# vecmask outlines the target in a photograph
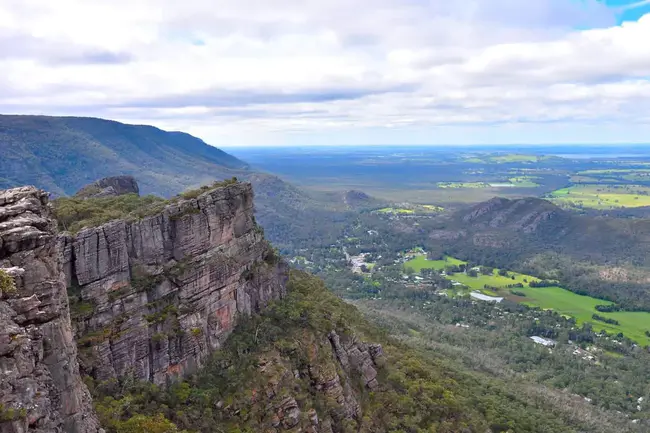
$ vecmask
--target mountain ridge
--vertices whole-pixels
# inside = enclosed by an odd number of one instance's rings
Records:
[[[0,167],[0,188],[32,184],[58,195],[71,195],[83,186],[101,178],[117,175],[132,175],[137,177],[144,194],[154,193],[168,196],[188,188],[204,184],[215,179],[229,178],[248,171],[248,164],[192,135],[177,131],[167,131],[148,125],[132,125],[99,118],[16,115],[0,115],[0,152],[3,156],[3,163]]]

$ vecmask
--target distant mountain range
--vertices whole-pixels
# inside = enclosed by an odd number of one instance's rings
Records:
[[[95,118],[6,115],[0,115],[0,153],[2,160],[0,167],[0,189],[18,185],[32,184],[58,195],[72,194],[83,186],[101,178],[117,175],[132,175],[136,177],[144,194],[152,193],[168,196],[188,188],[247,172],[248,164],[225,152],[207,144],[200,139],[182,132],[168,132],[151,126],[131,125]]]
[[[273,175],[252,171],[247,163],[186,133],[165,131],[151,126],[125,124],[113,121],[94,118],[0,115],[0,189],[24,185],[33,185],[59,196],[74,194],[82,188],[100,179],[115,176],[131,176],[137,180],[141,195],[152,194],[168,197],[189,189],[234,176],[254,184],[256,214],[271,240],[280,247],[289,239],[328,238],[332,243],[340,234],[342,217],[348,211],[380,206],[381,202],[359,191],[321,192],[305,191]]]

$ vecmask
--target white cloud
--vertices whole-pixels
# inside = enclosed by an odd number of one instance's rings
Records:
[[[115,0],[108,2],[97,0],[4,0],[0,6],[0,108],[3,112],[91,115],[191,131],[216,144],[315,141],[340,140],[377,142],[388,128],[393,140],[432,139],[445,127],[489,131],[514,124],[512,137],[526,136],[527,124],[563,123],[581,130],[596,123],[615,122],[629,132],[649,118],[650,114],[650,14],[635,22],[616,25],[612,12],[596,1],[570,2],[563,0],[469,0],[465,1],[363,0],[352,3],[341,0],[222,0],[216,3],[205,0]]]

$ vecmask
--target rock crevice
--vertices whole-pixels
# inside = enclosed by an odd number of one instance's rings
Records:
[[[64,276],[57,252],[56,225],[49,215],[47,193],[31,186],[0,191],[0,271],[13,280],[10,290],[0,290],[0,433],[53,432],[93,433],[102,431],[92,409],[90,394],[80,377],[76,348],[70,321]]]
[[[184,200],[169,205],[159,214],[136,221],[114,221],[100,227],[86,229],[73,236],[66,234],[59,236],[59,254],[64,267],[70,291],[77,294],[77,302],[72,305],[74,324],[80,348],[82,368],[99,380],[129,376],[162,384],[200,368],[210,353],[219,348],[236,324],[238,316],[260,311],[269,301],[281,298],[285,293],[287,269],[264,238],[253,217],[253,194],[251,184],[239,183],[211,190],[194,199]]]

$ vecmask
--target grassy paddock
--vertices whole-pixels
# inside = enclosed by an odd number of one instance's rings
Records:
[[[508,272],[508,276],[499,276],[496,268],[491,276],[480,274],[476,277],[471,277],[463,273],[457,273],[446,278],[458,282],[466,286],[471,290],[477,290],[487,295],[502,296],[510,300],[534,307],[553,310],[562,315],[575,318],[578,324],[591,323],[594,330],[599,331],[603,330],[611,334],[623,333],[627,337],[643,345],[650,345],[650,338],[644,333],[650,330],[650,312],[618,312],[606,313],[596,310],[596,305],[611,305],[611,302],[577,294],[560,287],[552,287],[534,288],[529,286],[530,282],[540,280],[534,276],[512,272]],[[446,257],[442,260],[429,261],[424,255],[415,258],[406,263],[405,267],[411,268],[418,272],[422,269],[444,270],[447,266],[464,264],[467,262],[451,257]],[[591,318],[595,314],[618,321],[619,325],[605,323]],[[520,283],[525,287],[512,289],[524,293],[524,297],[513,295],[507,286]],[[485,290],[486,285],[496,288],[496,290]],[[452,290],[454,292],[466,294],[467,290],[460,291]]]
[[[376,210],[375,212],[383,214],[399,214],[403,215],[418,214],[431,214],[441,212],[445,209],[444,208],[436,205],[431,205],[409,204],[404,207],[397,208],[395,207],[387,207],[380,209]]]
[[[456,266],[467,263],[464,261],[448,256],[441,260],[427,260],[426,255],[421,255],[405,263],[405,267],[410,268],[419,273],[423,269],[433,269],[438,271],[443,270],[448,266]]]
[[[445,189],[448,188],[486,188],[490,188],[490,184],[483,182],[438,182],[436,187]]]
[[[644,312],[625,312],[603,313],[596,310],[596,305],[609,305],[613,303],[586,296],[580,295],[559,287],[552,287],[536,288],[526,287],[519,290],[526,294],[526,299],[523,303],[545,309],[550,309],[575,318],[579,324],[590,322],[596,331],[604,330],[613,334],[621,332],[627,337],[644,345],[650,344],[650,339],[645,335],[645,331],[650,329],[650,313]],[[620,325],[614,325],[591,319],[593,314],[596,314],[619,321]]]
[[[549,198],[556,203],[565,206],[579,206],[598,209],[606,209],[626,207],[635,207],[650,206],[650,188],[636,185],[595,185],[581,184],[557,190],[551,193]]]
[[[386,214],[413,214],[416,212],[412,209],[400,208],[394,208],[388,207],[386,208],[379,209],[375,212]]]

